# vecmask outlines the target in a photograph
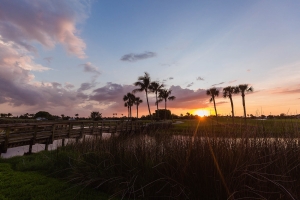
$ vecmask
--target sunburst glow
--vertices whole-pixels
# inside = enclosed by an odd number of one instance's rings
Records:
[[[194,112],[196,116],[197,115],[201,117],[210,115],[209,114],[209,111],[205,110],[204,110],[200,109],[202,110],[197,110]]]

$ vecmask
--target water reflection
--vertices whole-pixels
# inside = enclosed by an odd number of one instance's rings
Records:
[[[244,145],[248,147],[262,147],[267,146],[271,147],[280,144],[285,148],[289,147],[287,146],[299,147],[300,143],[299,142],[300,138],[237,138],[215,137],[198,137],[178,135],[166,135],[162,137],[167,137],[168,143],[176,144],[177,143],[182,145],[196,142],[196,143],[200,145],[208,142],[211,143],[220,143],[227,144],[226,146],[231,149],[237,145]],[[135,137],[135,140],[128,140],[128,148],[132,148],[136,145],[142,140],[146,146],[160,146],[163,148],[164,144],[161,144],[162,140],[161,136],[154,136],[142,135],[144,136]],[[2,153],[1,156],[3,158],[9,158],[15,156],[21,156],[28,152],[29,148],[29,144],[25,146],[22,146],[8,149],[7,153]],[[56,140],[48,146],[48,150],[54,150],[58,147],[62,146],[62,140]],[[32,146],[32,152],[34,153],[45,150],[45,144],[36,144]],[[109,139],[112,135],[109,133],[102,133],[102,139]],[[65,139],[66,146],[69,142],[75,142],[75,139]],[[86,135],[85,139],[92,139],[96,136],[90,135]]]
[[[15,156],[22,156],[29,151],[29,145],[24,145],[26,146],[21,146],[12,148],[8,148],[7,153],[3,153],[1,154],[1,158],[9,158]],[[48,149],[49,151],[57,149],[57,147],[63,146],[62,145],[62,139],[53,141],[53,144],[49,144],[48,147]],[[32,146],[32,152],[34,153],[39,152],[45,150],[45,145],[43,144],[36,144]],[[109,133],[103,133],[102,135],[102,139],[107,139],[111,137],[111,134]],[[77,140],[73,139],[65,139],[65,145],[69,143],[67,142],[74,142]],[[88,139],[95,137],[96,136],[89,135],[85,135],[85,138]]]

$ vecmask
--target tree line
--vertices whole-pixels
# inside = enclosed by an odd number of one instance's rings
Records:
[[[140,98],[135,96],[135,93],[140,92],[145,92],[147,103],[149,115],[152,120],[152,116],[149,103],[148,96],[149,93],[154,93],[156,99],[155,103],[157,110],[158,111],[159,111],[158,104],[163,101],[164,101],[165,105],[165,117],[164,117],[166,120],[167,102],[169,100],[175,100],[176,96],[171,96],[172,90],[168,89],[166,89],[164,84],[157,81],[152,81],[151,83],[151,79],[149,73],[145,72],[144,71],[144,76],[140,76],[138,77],[138,81],[134,82],[134,86],[135,86],[139,87],[130,92],[129,92],[123,97],[124,105],[128,110],[128,117],[132,117],[132,112],[131,107],[136,104],[137,117],[138,119],[138,106],[143,102]],[[159,112],[156,113],[159,114]]]
[[[223,96],[224,98],[228,98],[230,99],[231,107],[232,118],[234,118],[234,107],[232,97],[232,95],[239,94],[241,94],[242,98],[243,109],[244,113],[244,117],[246,120],[246,111],[245,98],[245,94],[249,92],[253,92],[253,87],[249,87],[249,85],[247,84],[241,84],[237,86],[228,86],[224,88],[223,89]],[[216,88],[215,87],[208,89],[206,92],[207,95],[211,97],[209,101],[214,103],[215,115],[218,116],[216,107],[215,98],[216,97],[219,95],[219,90]]]

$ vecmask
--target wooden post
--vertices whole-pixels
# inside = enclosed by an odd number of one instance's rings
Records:
[[[62,147],[66,146],[65,145],[65,139],[66,138],[62,139]]]
[[[45,144],[45,151],[48,151],[48,147],[49,143],[48,140]]]
[[[7,129],[6,127],[5,134],[5,141],[3,145],[2,146],[1,151],[2,153],[6,153],[7,151],[9,141],[9,137],[11,129],[9,126]]]
[[[27,153],[31,154],[32,152],[32,142],[29,146],[29,152]]]
[[[54,123],[52,126],[52,130],[51,143],[53,143],[54,139],[55,129],[56,127]]]

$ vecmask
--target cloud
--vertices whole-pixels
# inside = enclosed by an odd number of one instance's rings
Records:
[[[148,51],[140,54],[136,54],[132,53],[123,55],[120,60],[125,61],[134,62],[136,61],[145,59],[155,57],[156,55],[156,53],[152,52],[148,52]]]
[[[285,89],[273,90],[272,93],[279,94],[299,94],[300,93],[300,89],[299,88],[293,89],[287,88],[283,88]]]
[[[84,72],[88,72],[93,73],[97,75],[100,75],[101,74],[98,69],[99,68],[97,68],[94,66],[89,62],[88,62],[84,64],[79,65],[84,67]]]
[[[79,92],[83,91],[88,90],[96,86],[96,84],[93,80],[91,83],[85,82],[87,83],[82,83],[80,87],[77,91]]]
[[[83,1],[74,1],[70,0],[62,1],[53,1],[43,0],[39,1],[21,0],[17,2],[11,1],[3,1],[1,5],[0,30],[0,34],[5,42],[12,41],[19,46],[21,46],[30,52],[37,52],[37,49],[30,43],[37,42],[48,48],[53,48],[58,43],[64,46],[68,53],[75,55],[80,58],[86,58],[85,51],[86,45],[82,39],[77,36],[78,31],[76,28],[76,24],[86,18],[85,10],[88,5]]]
[[[187,87],[191,87],[194,83],[193,81],[191,84],[190,82],[187,86]]]
[[[173,77],[169,77],[169,80],[173,80],[174,78]]]
[[[252,69],[247,69],[247,72],[250,72],[251,70]]]
[[[169,101],[168,103],[168,107],[171,108],[193,109],[199,108],[203,108],[208,106],[208,102],[209,98],[206,94],[206,90],[202,89],[194,90],[196,91],[189,89],[184,89],[180,87],[182,86],[176,86],[172,85],[170,88],[171,91],[172,89],[172,95],[173,95],[177,98],[173,101]]]
[[[228,84],[230,84],[236,82],[238,80],[231,80],[233,81],[229,81]]]
[[[62,86],[61,84],[56,82],[53,82],[51,83],[53,88],[63,87]]]
[[[203,81],[205,79],[203,78],[199,76],[199,77],[196,78],[196,80],[200,80]]]
[[[212,86],[215,86],[224,84],[224,82],[221,82],[217,84],[213,84]]]
[[[52,57],[46,57],[42,59],[46,61],[47,61],[48,64],[50,64],[53,59]]]
[[[65,88],[67,89],[71,89],[75,87],[74,85],[68,82],[65,83]]]

